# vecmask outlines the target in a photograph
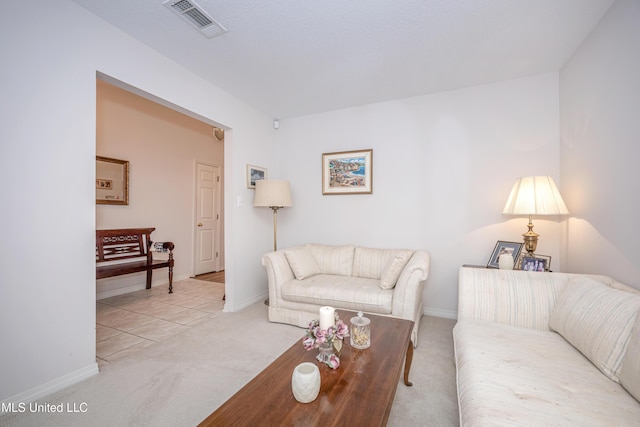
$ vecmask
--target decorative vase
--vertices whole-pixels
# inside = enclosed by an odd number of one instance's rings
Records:
[[[302,403],[309,403],[316,399],[319,393],[321,382],[320,372],[316,364],[308,362],[304,362],[296,366],[292,375],[292,391],[296,400]]]
[[[502,269],[512,270],[514,266],[514,259],[512,255],[510,254],[501,254],[499,258],[499,268]]]
[[[319,352],[315,359],[319,360],[322,363],[329,363],[331,357],[334,353],[334,348],[333,343],[327,342],[324,343],[319,345],[318,350],[319,348]]]

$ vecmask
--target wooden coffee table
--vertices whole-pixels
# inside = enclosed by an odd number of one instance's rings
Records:
[[[335,370],[315,360],[318,350],[306,351],[302,344],[302,335],[292,346],[202,422],[200,426],[262,425],[305,426],[355,425],[384,426],[387,421],[404,364],[404,381],[407,386],[413,385],[408,379],[413,355],[413,345],[410,338],[414,322],[406,320],[366,314],[371,320],[371,347],[365,350],[353,349],[346,337],[340,356],[341,366]],[[313,402],[305,404],[296,401],[291,391],[291,379],[294,368],[301,362],[314,362],[318,364],[321,376],[321,387],[318,397]],[[355,313],[338,310],[341,319],[348,325]]]

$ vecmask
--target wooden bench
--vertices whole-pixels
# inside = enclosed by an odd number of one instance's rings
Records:
[[[168,267],[169,287],[169,293],[173,293],[172,288],[174,260],[173,255],[174,243],[165,241],[162,245],[163,252],[168,251],[169,256],[168,260],[153,260],[153,246],[150,235],[156,228],[133,228],[127,229],[96,230],[96,278],[99,279],[146,271],[146,289],[151,289],[152,271],[156,269]]]

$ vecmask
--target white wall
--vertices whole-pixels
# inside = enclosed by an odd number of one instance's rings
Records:
[[[421,248],[429,250],[432,256],[431,274],[424,293],[425,312],[453,317],[457,308],[457,272],[462,263],[486,264],[497,240],[522,241],[522,233],[526,231],[527,219],[504,217],[501,213],[512,185],[519,175],[550,175],[559,180],[558,75],[553,73],[517,80],[354,108],[281,121],[277,137],[279,167],[291,182],[294,207],[279,211],[279,248],[306,242],[350,244],[387,248]],[[373,195],[321,195],[321,157],[323,152],[353,150],[373,148]],[[560,225],[558,221],[536,219],[534,228],[541,236],[537,252],[552,256],[552,265],[559,265]]]
[[[640,204],[638,193],[640,186],[640,117],[640,3],[636,0],[617,0],[596,28],[560,72],[562,193],[572,215],[568,224],[567,241],[563,249],[567,254],[567,271],[584,272],[606,274],[640,289],[640,259],[638,255]]]
[[[96,373],[95,354],[95,205],[94,199],[96,120],[96,72],[101,72],[172,104],[229,127],[225,156],[226,202],[227,309],[233,310],[257,300],[265,294],[264,270],[259,261],[260,255],[270,249],[270,230],[258,222],[259,210],[235,206],[238,195],[247,198],[253,193],[245,189],[244,168],[246,163],[258,164],[275,169],[274,133],[271,119],[252,109],[107,24],[68,0],[37,0],[30,2],[8,2],[0,15],[0,55],[4,64],[0,69],[0,139],[2,146],[0,161],[0,186],[4,199],[0,219],[3,229],[0,251],[0,343],[0,401],[28,401]]]

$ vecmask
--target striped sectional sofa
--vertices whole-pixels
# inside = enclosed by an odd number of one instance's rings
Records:
[[[401,318],[413,321],[412,342],[417,347],[418,330],[423,310],[422,293],[425,281],[429,275],[430,257],[428,251],[404,249],[376,249],[348,245],[336,246],[311,243],[272,252],[262,256],[262,263],[267,269],[269,294],[269,321],[305,327],[314,319],[318,318],[319,307],[332,306],[336,308]]]
[[[462,267],[459,272],[459,292],[458,321],[454,329],[455,358],[461,426],[623,426],[640,425],[640,291],[603,276],[470,268]]]

